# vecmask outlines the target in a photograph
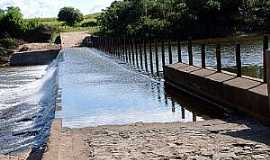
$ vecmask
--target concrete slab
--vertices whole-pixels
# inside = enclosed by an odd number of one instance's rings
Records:
[[[192,75],[196,75],[202,77],[210,76],[211,75],[215,73],[216,73],[216,71],[207,69],[201,69],[191,72]]]
[[[55,119],[52,125],[51,131],[48,143],[47,142],[48,150],[45,152],[44,152],[42,160],[58,160],[59,158],[59,152],[61,143],[61,139],[62,121],[59,119]]]
[[[208,79],[218,82],[224,82],[234,78],[234,76],[222,73],[216,73],[214,74],[213,74],[207,77]]]
[[[240,77],[237,77],[237,78],[224,82],[225,85],[227,85],[243,89],[250,89],[254,87],[256,87],[262,84],[261,83],[261,82],[256,81]]]
[[[185,64],[181,63],[177,63],[177,64],[170,65],[170,68],[177,70],[179,70],[186,73],[188,73],[201,69],[198,67],[192,66]]]
[[[267,84],[262,84],[258,86],[249,90],[250,91],[263,96],[268,96]]]
[[[189,65],[182,63],[175,63],[177,64],[173,64],[167,65],[167,67],[175,69],[179,69],[184,68],[189,66]]]
[[[11,55],[9,61],[10,66],[22,66],[39,65],[45,65],[51,63],[57,56],[60,50],[61,49],[52,49],[48,50],[42,50],[34,51],[18,52]]]

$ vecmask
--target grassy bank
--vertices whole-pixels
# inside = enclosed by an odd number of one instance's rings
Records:
[[[97,19],[96,21],[97,16],[101,13],[97,13],[93,14],[89,14],[84,16],[84,20],[81,22],[72,27],[67,25],[63,22],[57,20],[57,18],[38,18],[34,20],[37,20],[41,25],[45,25],[53,27],[57,30],[55,31],[59,33],[62,32],[68,32],[83,31],[88,32],[92,34],[98,31],[99,29],[99,27],[97,27]],[[27,19],[28,21],[32,21],[34,19]]]

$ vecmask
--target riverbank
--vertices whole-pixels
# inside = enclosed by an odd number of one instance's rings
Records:
[[[244,118],[235,120],[209,120],[201,122],[191,123],[147,123],[149,124],[140,123],[118,126],[103,126],[78,129],[63,128],[60,133],[57,127],[52,130],[54,136],[49,141],[48,148],[44,154],[43,160],[57,160],[81,160],[92,159],[101,160],[138,159],[150,159],[155,160],[166,159],[189,159],[204,160],[211,159],[215,160],[222,159],[241,159],[250,160],[252,159],[261,160],[270,158],[270,129],[254,121]]]
[[[59,50],[61,49],[60,45],[56,44],[46,43],[27,43],[22,45],[21,45],[17,48],[13,50],[5,50],[3,47],[1,51],[0,52],[3,54],[0,54],[0,67],[4,67],[9,66],[9,61],[11,57],[15,54],[26,52],[35,52],[40,51],[45,52],[43,51]]]

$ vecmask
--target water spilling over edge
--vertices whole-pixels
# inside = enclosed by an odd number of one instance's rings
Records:
[[[10,88],[0,89],[0,153],[5,154],[24,150],[30,147],[30,148],[37,149],[41,147],[47,139],[49,134],[52,121],[54,119],[58,87],[58,80],[57,76],[58,72],[58,62],[62,54],[59,55],[51,64],[46,67],[45,72],[40,78],[36,79],[29,83],[24,84],[14,88],[13,86],[8,87]]]

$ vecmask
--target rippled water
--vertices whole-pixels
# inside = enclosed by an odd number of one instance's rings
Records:
[[[177,121],[181,122],[200,121],[208,117],[195,111],[195,110],[191,111],[188,105],[184,105],[183,101],[176,100],[173,95],[167,94],[164,88],[164,82],[153,79],[137,71],[130,68],[125,64],[101,52],[94,49],[80,48],[74,49],[64,49],[64,61],[59,65],[60,77],[59,75],[60,87],[62,90],[62,111],[57,112],[57,117],[63,118],[63,125],[67,127],[82,127],[102,125],[115,125],[139,122],[175,122]]]
[[[201,121],[206,119],[220,117],[224,116],[224,112],[217,109],[213,110],[210,105],[200,101],[181,92],[175,92],[175,90],[165,85],[162,80],[157,80],[115,58],[95,49],[82,48],[64,49],[61,54],[63,59],[60,63],[61,57],[49,65],[41,66],[0,68],[0,153],[6,153],[23,150],[29,147],[37,148],[41,146],[47,139],[52,121],[55,116],[56,102],[58,88],[60,86],[62,102],[60,110],[56,112],[56,117],[63,118],[63,126],[77,128],[101,125],[125,124],[139,122],[180,122]],[[242,59],[244,67],[251,65],[260,67],[262,65],[261,42],[255,42],[251,44],[242,45]],[[235,66],[233,50],[232,46],[223,46],[222,50],[223,68],[229,68]],[[215,61],[214,46],[208,46],[207,51],[207,67],[215,67]],[[194,46],[195,65],[200,65],[200,53],[199,46]],[[187,49],[183,45],[182,52],[184,62],[187,62]],[[174,63],[177,60],[176,47],[173,47]],[[160,70],[162,70],[161,63],[161,53],[159,53]],[[165,60],[168,64],[168,55]],[[254,71],[259,71],[255,67]]]
[[[29,147],[36,148],[40,147],[44,143],[47,138],[52,120],[54,117],[54,113],[56,101],[57,85],[57,63],[56,61],[51,64],[43,66],[17,67],[0,68],[0,154],[23,150]]]

